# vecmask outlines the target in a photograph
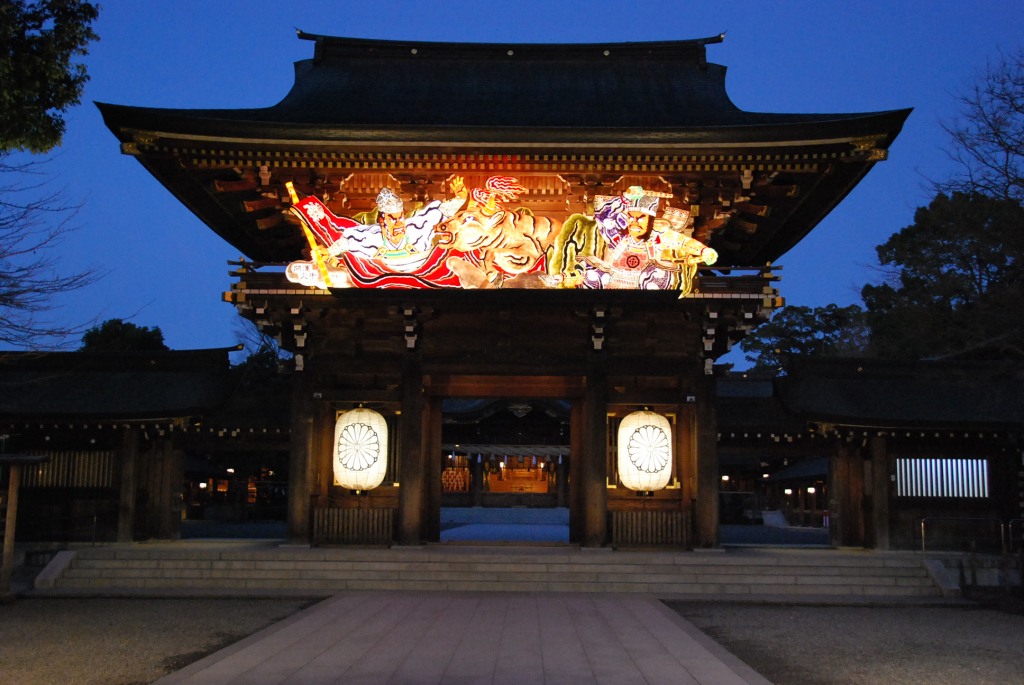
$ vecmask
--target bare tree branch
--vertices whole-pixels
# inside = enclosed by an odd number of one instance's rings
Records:
[[[80,289],[95,282],[101,275],[92,269],[72,273],[59,267],[60,246],[64,238],[78,227],[73,223],[80,206],[67,203],[60,192],[50,189],[44,161],[34,159],[18,163],[8,154],[0,154],[0,345],[19,348],[59,347],[70,343],[70,338],[78,338],[92,322],[77,324],[58,323],[54,316],[60,294]]]
[[[988,65],[973,85],[958,96],[959,116],[942,126],[951,139],[947,153],[958,168],[951,180],[934,183],[939,192],[980,193],[994,198],[1024,201],[1024,47],[1000,56],[998,60]]]

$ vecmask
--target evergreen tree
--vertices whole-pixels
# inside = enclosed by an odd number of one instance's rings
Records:
[[[60,145],[65,128],[64,115],[69,108],[80,103],[82,92],[88,77],[85,66],[74,62],[74,58],[87,54],[87,45],[98,38],[90,24],[98,17],[99,5],[78,0],[4,0],[0,5],[0,91],[0,154],[21,150],[36,153],[46,152]]]
[[[787,306],[777,311],[770,320],[757,328],[739,343],[747,361],[753,362],[755,370],[782,370],[787,358],[794,356],[859,356],[864,354],[868,336],[863,310],[857,305],[842,307],[832,304],[823,307]]]
[[[870,348],[875,355],[890,358],[917,359],[976,353],[983,348],[996,355],[1021,350],[1021,300],[1024,278],[1024,208],[1014,199],[995,199],[978,194],[939,194],[927,207],[918,208],[912,225],[903,228],[876,249],[881,265],[889,270],[884,284],[865,286],[862,291],[872,335]]]
[[[90,329],[83,335],[81,350],[86,351],[119,352],[138,352],[168,350],[159,327],[147,327],[138,325],[118,319],[110,319],[97,326]]]

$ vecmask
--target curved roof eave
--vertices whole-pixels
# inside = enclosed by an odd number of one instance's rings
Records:
[[[612,48],[633,49],[647,51],[661,49],[678,49],[684,47],[700,47],[710,44],[723,43],[725,36],[725,32],[702,38],[661,41],[639,42],[557,43],[490,43],[468,42],[418,41],[389,39],[373,39],[332,36],[307,32],[297,28],[296,33],[299,40],[307,40],[330,46],[370,49],[380,49],[395,48],[400,49],[425,47],[446,50],[460,49],[467,50],[489,50],[509,47],[532,48],[556,51],[561,53],[591,50],[595,48]]]
[[[632,127],[520,126],[373,126],[273,121],[263,117],[274,108],[246,110],[184,110],[135,107],[96,102],[106,123],[123,140],[129,140],[134,131],[152,132],[164,137],[242,144],[306,145],[383,144],[451,144],[540,146],[544,144],[665,146],[698,147],[795,145],[836,142],[863,136],[882,136],[886,146],[898,133],[911,110],[907,109],[852,114],[768,115],[749,113],[749,123],[734,125],[648,128]]]

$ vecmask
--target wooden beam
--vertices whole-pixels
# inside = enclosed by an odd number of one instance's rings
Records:
[[[258,187],[255,180],[246,180],[233,181],[217,180],[213,181],[213,187],[215,191],[219,193],[242,192],[246,192],[254,190]]]
[[[244,212],[251,212],[280,207],[282,202],[276,197],[262,197],[255,200],[246,200],[241,203]]]
[[[424,392],[429,395],[448,397],[476,397],[480,398],[497,397],[566,398],[582,396],[587,382],[583,377],[569,376],[514,376],[462,375],[456,376],[442,375],[424,376]],[[514,385],[509,384],[514,377]]]

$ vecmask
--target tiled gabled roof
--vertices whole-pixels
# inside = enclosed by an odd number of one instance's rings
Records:
[[[272,107],[243,109],[158,109],[99,105],[109,122],[145,124],[144,128],[191,129],[200,126],[212,134],[254,137],[288,128],[296,139],[344,139],[348,128],[383,139],[409,137],[408,128],[417,130],[413,137],[428,139],[479,140],[504,139],[539,140],[537,129],[548,129],[549,138],[561,140],[596,139],[611,143],[625,136],[651,142],[761,142],[767,139],[794,140],[801,129],[811,137],[894,134],[910,111],[836,114],[789,114],[746,112],[733,105],[725,90],[726,67],[705,61],[705,45],[722,41],[722,37],[641,43],[561,44],[476,44],[356,39],[299,33],[300,38],[316,41],[315,58],[296,62],[293,89]],[[606,130],[601,135],[586,130]]]
[[[228,349],[116,353],[66,352],[32,352],[0,353],[0,417],[5,419],[28,420],[86,419],[107,421],[181,418],[194,416],[222,404],[230,393]]]
[[[777,380],[777,395],[789,410],[810,420],[847,426],[968,429],[1024,428],[1024,368],[1000,363],[890,362],[860,359],[818,359],[808,358],[791,363],[786,376]]]

